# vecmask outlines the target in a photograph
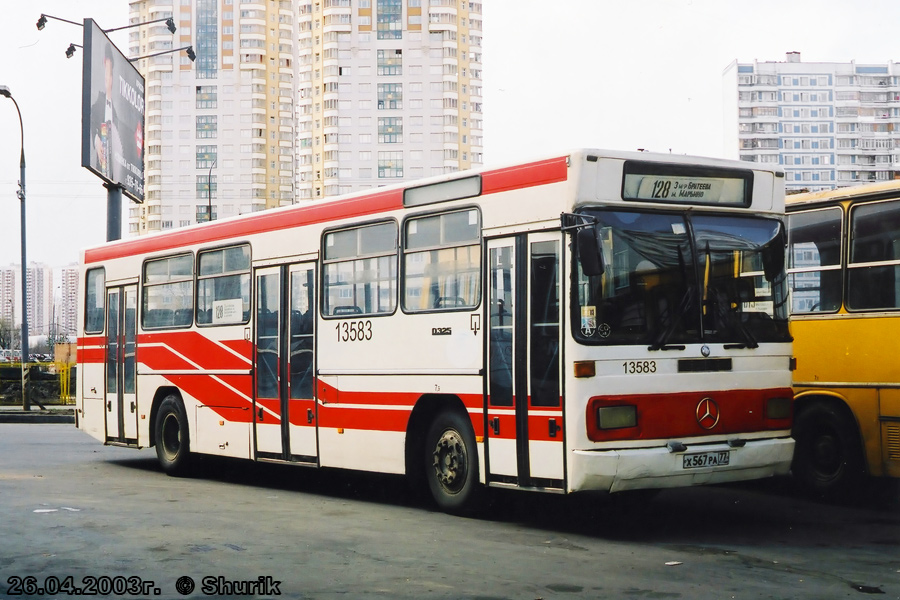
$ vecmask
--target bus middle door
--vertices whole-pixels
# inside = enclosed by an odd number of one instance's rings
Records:
[[[560,233],[555,232],[526,234],[488,241],[487,285],[489,289],[488,323],[487,442],[487,479],[488,483],[547,488],[563,488],[565,479],[563,413],[560,383],[561,314],[560,263]]]
[[[261,459],[280,460],[313,464],[317,463],[316,399],[314,349],[315,267],[313,263],[298,264],[256,269],[256,331],[254,361],[255,383],[254,418],[256,456]]]

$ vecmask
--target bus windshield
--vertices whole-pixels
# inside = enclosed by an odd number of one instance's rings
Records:
[[[582,215],[591,222],[597,245],[580,245],[576,262],[576,304],[573,308],[573,328],[576,339],[586,344],[643,344],[656,351],[687,343],[722,343],[751,349],[762,342],[789,342],[784,230],[780,219],[700,213],[672,213],[600,210],[585,210]],[[599,252],[599,257],[583,260],[582,253]]]

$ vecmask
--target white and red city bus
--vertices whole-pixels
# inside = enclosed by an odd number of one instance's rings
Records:
[[[752,479],[787,473],[792,459],[790,343],[785,265],[783,173],[738,162],[671,155],[584,150],[512,167],[463,172],[326,201],[271,210],[95,247],[83,251],[80,281],[83,303],[78,339],[77,426],[105,444],[155,448],[164,471],[184,474],[194,453],[312,466],[405,474],[427,483],[439,507],[454,513],[473,508],[484,485],[558,492],[662,488]]]

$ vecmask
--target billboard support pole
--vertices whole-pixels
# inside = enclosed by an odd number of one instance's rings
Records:
[[[113,184],[103,183],[107,190],[107,242],[121,239],[121,223],[122,201],[122,187]]]

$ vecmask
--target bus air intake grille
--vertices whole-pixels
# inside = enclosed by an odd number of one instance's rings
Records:
[[[891,423],[886,425],[886,442],[889,460],[900,460],[900,423]]]
[[[732,358],[716,358],[714,359],[682,359],[678,361],[678,372],[723,372],[732,370]]]

